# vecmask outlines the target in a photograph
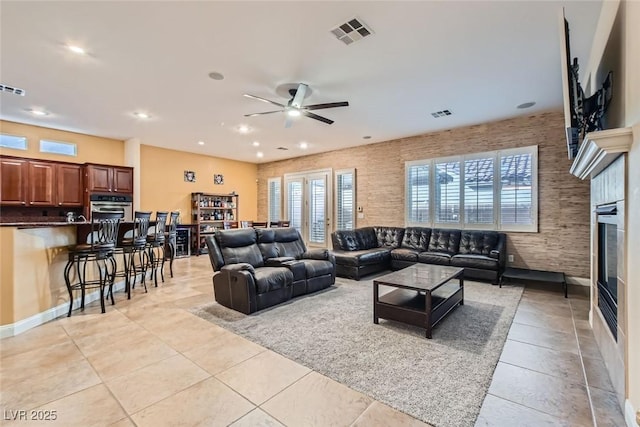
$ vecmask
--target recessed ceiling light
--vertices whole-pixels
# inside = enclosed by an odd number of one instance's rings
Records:
[[[304,142],[300,142],[299,147],[302,149],[307,149],[308,147],[308,143],[303,141]]]
[[[142,119],[149,119],[150,117],[150,115],[146,113],[140,112],[135,112],[134,115],[139,118]]]
[[[38,109],[28,109],[25,111],[27,111],[34,115],[39,116],[46,116],[50,114],[46,111]]]
[[[537,103],[533,102],[526,102],[517,106],[518,109],[524,109],[529,108],[535,105]]]
[[[199,146],[200,145],[204,145],[205,144],[204,141],[198,141]]]
[[[287,109],[287,114],[291,117],[297,117],[301,115],[301,112],[297,109],[289,109],[288,111]]]
[[[223,80],[225,76],[218,72],[212,72],[207,75],[212,79],[217,80]]]
[[[251,144],[255,147],[257,147],[261,144],[260,143],[259,141],[255,141]]]
[[[264,156],[263,152],[257,152],[256,154],[258,158],[262,158]]]
[[[241,125],[238,127],[238,131],[241,133],[248,133],[249,131],[249,127],[245,125]]]
[[[78,46],[72,45],[67,45],[68,50],[69,50],[74,53],[81,55],[87,54],[86,53],[85,49]]]
[[[371,139],[371,136],[367,135],[362,137],[364,138],[362,139]]]

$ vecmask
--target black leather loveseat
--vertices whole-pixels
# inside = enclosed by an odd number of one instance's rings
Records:
[[[260,229],[242,229],[220,230],[205,239],[214,271],[213,284],[216,301],[222,305],[247,314],[278,304],[296,296],[316,291],[330,286],[335,283],[335,257],[327,250],[307,250],[296,228]]]
[[[367,227],[353,230],[339,230],[332,233],[333,253],[336,260],[336,275],[358,280],[365,275],[389,269],[397,270],[416,263],[424,263],[465,267],[465,278],[490,281],[498,285],[499,279],[505,268],[506,254],[506,234],[493,231],[481,231],[446,229],[435,229],[420,227]]]

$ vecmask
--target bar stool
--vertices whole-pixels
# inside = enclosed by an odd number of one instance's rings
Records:
[[[146,268],[151,268],[151,278],[154,278],[155,287],[157,287],[157,271],[159,267],[163,283],[164,281],[164,277],[163,270],[165,258],[165,252],[164,248],[165,242],[165,233],[167,218],[169,214],[168,212],[161,212],[156,212],[155,226],[152,232],[148,233],[146,237],[146,256],[145,269],[143,272],[143,284],[145,283],[146,273]]]
[[[113,296],[113,285],[115,277],[116,265],[114,254],[119,226],[124,215],[120,212],[92,212],[90,233],[87,238],[87,243],[78,244],[70,248],[68,262],[64,269],[64,277],[70,299],[67,318],[71,316],[73,305],[73,290],[81,289],[81,309],[84,310],[84,304],[86,289],[99,288],[100,292],[101,311],[105,314],[104,293],[105,289],[108,285],[108,292],[106,297],[111,296],[112,306],[115,302]],[[87,280],[86,271],[88,263],[94,263],[98,270],[98,278]],[[77,283],[71,283],[70,273],[75,265]]]
[[[180,211],[171,211],[170,216],[168,230],[165,234],[165,240],[169,246],[170,274],[171,278],[173,278],[173,271],[172,267],[175,256],[176,248],[177,231],[178,219],[180,215]]]
[[[135,211],[134,216],[133,228],[127,231],[119,246],[116,249],[116,254],[122,253],[123,257],[124,271],[116,273],[116,277],[124,277],[126,290],[128,299],[131,299],[131,290],[134,286],[137,278],[136,257],[137,254],[139,264],[141,271],[144,271],[144,255],[150,222],[151,211]],[[145,293],[147,291],[145,283]],[[130,281],[133,277],[133,283]]]

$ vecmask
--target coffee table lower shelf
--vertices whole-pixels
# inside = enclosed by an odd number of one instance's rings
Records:
[[[396,289],[378,298],[374,298],[374,323],[378,324],[379,318],[397,321],[426,329],[426,337],[430,339],[432,328],[450,312],[456,307],[464,304],[463,297],[463,288],[459,287],[456,291],[445,297],[431,295],[431,300],[429,305],[428,298],[430,295],[413,290],[403,289]]]

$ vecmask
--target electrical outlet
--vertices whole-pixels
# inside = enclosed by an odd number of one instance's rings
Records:
[[[508,255],[508,262],[512,263],[513,261],[514,263],[514,255]]]

